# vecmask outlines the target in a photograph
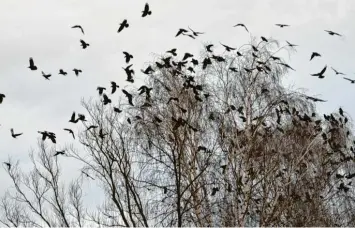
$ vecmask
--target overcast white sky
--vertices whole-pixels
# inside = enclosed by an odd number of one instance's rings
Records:
[[[0,107],[0,160],[5,161],[9,156],[21,160],[21,164],[25,171],[30,147],[36,148],[38,130],[48,130],[57,133],[58,149],[65,144],[73,142],[72,137],[61,129],[74,126],[68,123],[72,111],[83,112],[80,102],[81,98],[97,97],[96,87],[99,85],[109,87],[109,81],[114,80],[122,87],[127,85],[125,73],[122,69],[125,65],[122,51],[127,51],[134,55],[133,66],[136,72],[136,78],[144,78],[139,72],[155,57],[154,53],[159,54],[176,47],[181,55],[186,51],[198,54],[204,42],[211,42],[217,45],[219,41],[228,45],[237,47],[249,41],[249,34],[242,28],[232,28],[236,23],[244,23],[254,37],[272,37],[282,42],[288,41],[300,45],[296,51],[287,62],[297,70],[287,77],[287,84],[308,89],[308,95],[316,95],[329,101],[317,107],[321,113],[337,110],[341,105],[351,116],[355,115],[353,100],[355,96],[355,84],[351,84],[335,74],[331,69],[327,70],[325,79],[320,80],[309,75],[320,71],[326,64],[346,74],[350,78],[355,78],[354,58],[355,54],[355,1],[351,0],[148,0],[153,14],[145,18],[140,17],[146,1],[138,0],[87,0],[83,1],[65,0],[58,1],[38,0],[2,0],[0,4],[0,93],[4,93],[6,97]],[[188,37],[174,37],[179,28],[187,28],[187,26],[206,33],[195,40]],[[0,169],[0,196],[10,184],[10,180],[4,170]],[[39,70],[31,72],[28,68],[28,57],[33,57]],[[117,30],[123,19],[127,19],[131,26],[118,34]],[[65,161],[66,173],[79,169],[72,163]],[[342,38],[327,35],[323,30],[331,30],[343,34]],[[14,128],[15,132],[25,132],[17,139],[13,139],[10,134],[10,128]],[[86,50],[82,50],[79,42],[81,38],[91,44]],[[50,82],[41,77],[41,70],[47,73],[53,73]],[[314,50],[323,56],[309,62],[310,55]],[[85,31],[85,36],[78,30],[70,28],[76,24],[82,25]],[[82,69],[83,73],[77,78],[72,71],[74,67]],[[60,67],[69,72],[67,76],[57,75]],[[276,22],[292,25],[282,29],[275,26]]]

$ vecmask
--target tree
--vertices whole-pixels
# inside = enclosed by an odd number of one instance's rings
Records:
[[[8,193],[3,198],[3,225],[39,226],[41,222],[48,226],[77,226],[94,225],[117,226],[319,226],[354,225],[354,196],[352,187],[349,183],[352,175],[354,156],[354,144],[352,140],[351,119],[343,111],[321,116],[316,113],[314,101],[318,100],[303,93],[291,90],[282,85],[281,80],[291,68],[283,59],[275,55],[282,50],[292,51],[289,46],[280,47],[278,41],[270,39],[266,42],[257,42],[254,38],[250,43],[242,46],[236,51],[226,51],[219,55],[204,50],[199,57],[189,56],[183,60],[170,56],[161,56],[147,72],[146,86],[126,91],[133,95],[133,105],[127,104],[125,96],[115,108],[100,101],[82,101],[89,117],[87,122],[82,122],[79,138],[83,148],[67,147],[67,157],[81,161],[83,174],[101,186],[106,198],[102,205],[92,212],[83,205],[80,180],[67,185],[59,183],[60,171],[58,160],[52,156],[54,149],[48,148],[44,142],[39,141],[38,163],[32,158],[34,170],[27,176],[16,165],[7,170],[15,186],[15,195]],[[30,191],[26,193],[22,186],[26,186]]]

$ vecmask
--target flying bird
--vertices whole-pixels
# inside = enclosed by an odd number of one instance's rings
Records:
[[[338,71],[332,67],[331,66],[332,70],[337,74],[335,75],[346,75],[343,73]]]
[[[311,100],[315,102],[326,102],[326,100],[324,100],[317,98],[309,96],[306,96],[307,101],[308,100]]]
[[[77,113],[73,112],[69,121],[69,122],[76,123],[80,120],[79,119],[75,119],[76,114]]]
[[[125,51],[123,53],[125,56],[126,63],[130,63],[129,62],[133,57],[134,56],[129,53]]]
[[[265,38],[266,37],[261,36],[262,41],[267,42],[269,41]]]
[[[235,25],[232,27],[236,27],[240,26],[244,27],[247,32],[249,32],[247,28],[244,24],[240,23]]]
[[[297,45],[289,43],[291,42],[286,41],[286,44],[287,42],[288,46],[293,47],[299,46]]]
[[[111,94],[115,93],[116,89],[119,88],[119,85],[115,84],[117,83],[113,81],[111,81],[111,87],[112,89]]]
[[[166,52],[172,54],[173,56],[177,56],[176,51],[178,49],[174,48]]]
[[[184,35],[187,31],[188,32],[186,29],[180,28],[175,37],[176,37],[182,34]]]
[[[283,63],[277,63],[284,66],[290,69],[295,71],[295,69],[294,69],[287,64]]]
[[[209,52],[214,52],[210,49],[215,45],[212,44],[210,44],[206,46],[206,50]]]
[[[85,41],[81,39],[80,42],[83,49],[86,49],[89,45],[90,47],[90,44],[85,42]]]
[[[345,77],[343,77],[344,79],[350,81],[353,85],[355,82],[355,80],[350,79]]]
[[[49,79],[51,76],[51,74],[45,74],[42,70],[42,76],[47,80],[51,80]]]
[[[110,100],[106,94],[103,94],[103,101],[104,105],[108,105],[107,104],[112,102],[111,99]]]
[[[99,95],[102,95],[104,90],[106,90],[106,88],[102,87],[97,87],[98,92],[99,90]]]
[[[128,99],[129,104],[133,106],[134,106],[132,101],[133,97],[134,96],[125,90],[123,88],[122,91]]]
[[[187,53],[185,53],[183,58],[182,61],[183,61],[191,57],[193,57],[193,54]]]
[[[149,74],[154,72],[153,68],[150,66],[148,66],[143,72],[143,70],[141,71],[145,74]]]
[[[60,74],[64,76],[68,75],[66,74],[68,73],[63,70],[64,69],[60,69],[59,71],[59,75]]]
[[[124,28],[128,28],[129,26],[128,21],[127,23],[127,19],[124,19],[122,23],[121,23],[119,28],[117,32],[117,33],[121,32]]]
[[[74,68],[73,70],[76,76],[77,76],[80,74],[78,73],[82,73],[82,71],[83,70]]]
[[[142,12],[142,17],[146,17],[147,15],[151,15],[152,13],[149,9],[149,4],[147,3],[146,2],[144,10]]]
[[[283,24],[275,24],[275,25],[280,27],[281,28],[290,26],[291,25]]]
[[[225,45],[221,43],[220,43],[224,48],[225,46],[226,51],[231,52],[229,51],[236,50],[236,48],[233,48],[229,46]]]
[[[32,57],[31,58],[30,56],[29,61],[30,66],[28,68],[32,70],[32,71],[37,70],[37,66],[35,66],[34,61]]]
[[[188,27],[191,32],[192,32],[195,37],[196,37],[201,34],[205,34],[202,32],[197,32],[193,30],[189,27]]]
[[[3,101],[3,100],[6,96],[5,95],[0,93],[0,105]]]
[[[324,78],[323,74],[324,74],[327,68],[327,66],[325,66],[321,71],[321,72],[313,74],[310,75],[313,76],[318,76],[318,78]]]
[[[320,54],[316,52],[312,52],[312,54],[310,60],[310,61],[315,57],[321,57],[321,55]]]
[[[125,71],[127,75],[127,79],[126,81],[133,83],[134,81],[133,77],[134,71],[135,70],[129,68],[134,64],[131,64],[129,65],[125,68],[123,68]]]
[[[66,128],[63,129],[66,131],[67,131],[71,134],[72,134],[73,139],[75,139],[75,136],[73,130]]]
[[[325,31],[330,35],[331,35],[334,36],[332,35],[343,36],[341,34],[331,31],[327,30],[323,30]]]
[[[52,156],[65,155],[65,151],[64,150],[62,151],[56,151],[56,153]]]
[[[14,139],[15,138],[23,134],[24,133],[16,133],[15,135],[13,128],[10,129],[11,133],[11,135]]]
[[[99,127],[95,125],[92,125],[90,126],[85,130],[87,131],[91,129],[95,129]]]
[[[83,28],[79,25],[75,25],[70,28],[79,28],[84,35],[84,31]]]

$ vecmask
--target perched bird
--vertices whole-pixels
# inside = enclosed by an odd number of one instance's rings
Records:
[[[324,78],[323,74],[324,74],[327,68],[327,64],[321,71],[321,72],[313,74],[310,75],[313,76],[318,76],[318,78]]]
[[[45,74],[42,70],[42,75],[45,79],[49,80],[49,77],[51,77],[51,74]]]
[[[176,51],[178,49],[174,48],[166,52],[172,54],[173,56],[177,56]]]
[[[112,102],[111,99],[110,100],[106,94],[103,94],[103,101],[104,105],[108,105],[107,104]]]
[[[344,79],[350,81],[353,85],[355,82],[355,80],[350,79],[345,77],[343,77]]]
[[[221,43],[220,43],[224,48],[225,46],[226,51],[231,52],[229,51],[236,50],[236,48],[233,48],[229,46],[225,45]]]
[[[210,49],[215,45],[212,44],[210,44],[206,46],[206,50],[209,52],[214,52]]]
[[[59,75],[60,74],[64,76],[68,75],[66,74],[68,73],[63,70],[64,69],[60,69],[59,71]]]
[[[99,90],[99,95],[102,95],[104,90],[106,90],[106,88],[104,87],[97,87],[98,92]]]
[[[135,70],[129,68],[134,64],[131,64],[125,68],[123,68],[125,71],[127,75],[127,79],[126,81],[133,83],[134,81],[133,77],[134,71]]]
[[[275,24],[275,25],[280,27],[281,28],[290,26],[291,25],[283,24]]]
[[[133,57],[134,56],[128,53],[129,52],[124,51],[123,53],[125,56],[126,63],[130,63],[129,62]]]
[[[78,73],[82,73],[82,71],[83,70],[74,68],[73,70],[76,76],[77,76],[80,74]]]
[[[335,75],[345,75],[345,74],[336,70],[332,67],[331,66],[332,70],[337,74]]]
[[[312,52],[312,54],[310,60],[310,61],[315,57],[321,57],[321,55],[320,54],[316,52]]]
[[[192,32],[195,37],[196,37],[201,34],[205,34],[201,32],[197,32],[193,30],[189,27],[188,27],[191,32]]]
[[[14,139],[15,138],[23,134],[24,133],[19,133],[15,134],[13,128],[10,129],[11,133],[11,135]]]
[[[183,35],[188,32],[188,30],[181,28],[180,28],[175,37],[179,36],[179,35],[183,34]]]
[[[81,39],[80,42],[83,49],[86,49],[89,45],[90,47],[90,44],[85,42],[85,41]]]
[[[116,89],[119,88],[119,87],[120,86],[115,83],[117,82],[111,81],[111,85],[112,91],[111,89],[111,94],[115,93]]]
[[[79,25],[75,25],[70,28],[79,28],[84,35],[84,31],[83,28]]]
[[[149,4],[147,3],[146,2],[144,10],[142,12],[142,17],[146,17],[147,15],[151,15],[152,13],[149,9]]]
[[[117,33],[121,32],[124,28],[128,28],[129,26],[129,25],[126,19],[124,19],[122,23],[121,23],[119,28],[117,32]]]
[[[56,153],[52,156],[65,155],[65,151],[63,150],[61,151],[56,151]]]
[[[38,131],[38,133],[42,134],[42,140],[44,141],[47,137],[54,143],[56,143],[56,137],[54,133],[53,132],[43,131],[44,132]]]
[[[330,35],[331,35],[334,36],[332,35],[343,36],[341,34],[331,31],[327,30],[323,30],[325,31]]]
[[[32,71],[37,70],[37,66],[35,66],[34,61],[32,57],[31,58],[30,56],[29,61],[30,66],[28,68],[32,70]]]
[[[232,27],[236,27],[240,26],[244,27],[247,32],[249,32],[247,28],[244,24],[240,23],[235,25]]]
[[[72,134],[73,139],[75,139],[75,136],[73,130],[66,128],[63,129],[66,131],[67,131],[71,134]]]
[[[126,91],[127,90],[122,89],[122,91],[128,99],[129,104],[133,106],[134,106],[132,101],[133,99],[133,95]]]
[[[6,96],[5,95],[0,93],[0,105],[3,101],[3,100]]]
[[[77,113],[73,112],[69,121],[69,122],[76,123],[80,120],[79,119],[75,119],[76,114]]]

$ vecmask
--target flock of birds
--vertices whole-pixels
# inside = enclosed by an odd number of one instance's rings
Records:
[[[161,61],[155,62],[156,67],[160,69],[164,68],[168,69],[172,69],[172,73],[175,75],[181,74],[182,68],[185,67],[189,72],[194,73],[194,67],[200,65],[202,69],[206,69],[212,63],[212,59],[218,62],[222,62],[227,61],[221,56],[215,55],[212,49],[214,45],[209,43],[205,48],[210,55],[203,59],[202,63],[195,59],[193,54],[189,53],[185,53],[181,61],[176,62],[171,58],[177,55],[176,48],[167,51],[170,56],[161,58]],[[134,77],[135,72],[132,68],[133,64],[129,64],[134,55],[124,51],[123,53],[127,66],[123,68],[127,76],[126,82],[134,83]],[[193,90],[196,100],[203,102],[203,100],[199,95],[199,91],[202,91],[202,85],[193,85],[194,80],[192,76],[182,76],[186,78],[184,85],[185,88],[190,88]],[[281,118],[280,114],[284,111],[289,114],[298,116],[300,120],[310,122],[315,115],[310,116],[306,114],[300,116],[299,111],[293,109],[292,112],[287,108],[278,110],[278,124]],[[195,31],[188,26],[188,29],[180,28],[174,37],[182,36],[187,36],[193,39],[205,33]],[[146,94],[146,102],[140,107],[150,107],[150,95],[152,89],[144,85],[138,89],[140,95]],[[74,110],[68,122],[75,124],[87,121],[85,115],[77,113]],[[270,71],[266,61],[257,61],[259,65],[255,69],[243,68],[248,74],[255,70],[267,72]],[[111,100],[105,92],[106,88],[98,85],[97,90],[99,94],[103,99],[102,101],[104,105],[110,104]],[[38,131],[42,136],[43,141],[47,139],[51,140],[55,145],[56,141],[56,133],[48,131]],[[174,130],[186,124],[194,131],[198,131],[198,129],[188,124],[187,121],[180,117],[179,119],[171,118],[175,123]],[[333,122],[337,125],[347,121],[346,117],[340,120],[336,120],[334,116],[328,116],[324,115],[325,119]],[[133,101],[133,95],[123,88],[121,91],[127,98],[129,105],[134,106]],[[292,67],[285,63],[281,62],[279,57],[273,56],[269,56],[273,61],[294,71]],[[244,56],[236,48],[220,43],[225,49],[228,52],[236,51],[238,56]],[[227,111],[236,110],[240,113],[243,120],[245,123],[245,117],[243,117],[243,107],[237,108],[231,104]],[[148,3],[146,3],[141,16],[145,17],[152,14]],[[130,26],[125,18],[116,32],[119,33]],[[32,72],[38,70],[33,58],[29,58],[29,68]],[[320,78],[324,78],[324,74],[327,69],[327,65],[319,72],[310,75]],[[148,75],[155,72],[153,64],[145,69],[141,72]],[[111,81],[111,94],[115,93],[119,87],[116,82]],[[17,133],[11,128],[11,136],[16,139],[24,133]],[[89,48],[90,44],[81,39],[80,43],[83,49]],[[103,139],[108,134],[99,128],[98,136]],[[252,45],[253,57],[257,59],[258,48]],[[321,57],[321,54],[312,51],[310,61],[317,57]],[[325,30],[330,36],[343,36],[340,34],[329,30]],[[173,101],[176,103],[179,101],[178,97],[169,97],[167,104]],[[319,101],[324,102],[326,101],[313,97],[307,96],[306,98],[315,102]],[[75,140],[75,135],[72,129],[68,128],[62,130],[67,131]],[[77,77],[83,71],[74,67],[73,71]],[[50,80],[51,74],[47,74],[42,71],[42,75],[46,80]],[[243,27],[248,33],[249,31],[244,24],[240,23],[233,26],[236,27]],[[75,25],[70,28],[80,29],[83,35],[84,31],[81,25]],[[161,123],[162,119],[158,116],[154,116],[154,122]],[[57,152],[52,156],[65,155],[65,150]],[[62,69],[58,70],[60,75],[66,76],[68,73]],[[114,112],[119,113],[124,111],[116,107],[112,107]],[[92,125],[87,127],[87,131],[98,128],[98,126]],[[283,24],[275,24],[281,28],[288,27],[291,25]],[[231,67],[228,69],[234,72],[238,72],[239,68]],[[346,75],[338,71],[332,67],[336,75]],[[0,105],[6,96],[0,93]],[[286,41],[288,46],[293,47],[299,46]],[[355,80],[345,77],[343,78],[355,84]],[[198,150],[208,150],[204,146],[199,146]],[[268,42],[268,39],[261,37],[261,42]],[[11,167],[10,162],[4,162],[10,170]],[[325,132],[322,136],[324,140],[328,140]],[[209,96],[208,92],[202,95],[207,99]],[[129,117],[127,120],[129,124],[133,123]],[[164,85],[165,89],[169,91],[171,89]],[[179,107],[186,114],[186,109]],[[339,111],[342,117],[343,113],[341,108]],[[88,177],[93,178],[83,171],[82,171]],[[137,120],[142,117],[136,116]],[[186,66],[190,61],[191,65]],[[214,119],[211,115],[209,119]],[[277,128],[281,131],[283,129]]]

